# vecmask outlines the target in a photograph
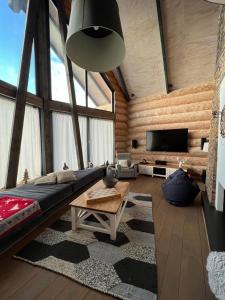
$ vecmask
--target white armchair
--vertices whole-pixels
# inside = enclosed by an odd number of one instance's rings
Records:
[[[129,153],[118,153],[117,156],[116,170],[117,172],[117,178],[136,178],[138,173],[137,170],[137,164],[133,163],[131,158],[131,154]]]

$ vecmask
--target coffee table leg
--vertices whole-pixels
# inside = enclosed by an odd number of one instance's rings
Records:
[[[72,231],[76,231],[77,227],[78,215],[78,209],[74,207],[71,207],[71,211],[72,227]]]
[[[112,240],[116,240],[117,233],[116,224],[116,215],[111,215],[110,218],[110,239]]]

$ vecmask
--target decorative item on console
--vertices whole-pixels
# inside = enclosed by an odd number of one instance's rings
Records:
[[[181,168],[182,168],[183,165],[186,161],[186,159],[182,158],[182,159],[178,157],[177,158],[178,163],[180,169]]]
[[[156,159],[155,164],[162,165],[167,165],[167,161],[161,160],[157,160]]]
[[[144,157],[141,162],[143,164],[148,164],[148,162]]]

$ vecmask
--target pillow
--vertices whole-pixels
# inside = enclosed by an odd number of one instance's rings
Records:
[[[120,167],[128,167],[128,163],[127,160],[118,160],[118,164],[122,166]]]
[[[56,173],[57,179],[57,183],[65,183],[69,182],[74,181],[77,179],[75,174],[73,170],[63,170],[65,171],[60,171]]]
[[[35,180],[34,185],[45,185],[56,184],[56,174],[53,173],[53,174],[46,176],[41,177]]]
[[[130,167],[132,166],[132,162],[129,158],[127,161],[127,166]]]

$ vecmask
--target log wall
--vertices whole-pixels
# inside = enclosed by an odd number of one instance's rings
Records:
[[[132,153],[133,159],[139,161],[144,158],[152,162],[156,160],[165,160],[168,162],[177,164],[177,157],[183,157],[187,160],[185,164],[195,172],[201,174],[202,170],[207,168],[208,160],[208,155],[201,150],[201,138],[209,138],[210,125],[210,121],[212,113],[212,99],[214,95],[214,84],[210,82],[210,83],[203,84],[188,88],[177,90],[167,95],[163,94],[133,100],[129,102],[127,150]],[[149,130],[172,129],[177,129],[178,128],[188,128],[189,130],[188,153],[150,152],[146,150],[146,131]],[[139,145],[137,149],[132,149],[131,144],[133,139],[137,139]]]
[[[116,114],[115,123],[115,149],[116,153],[126,152],[127,150],[127,143],[128,123],[128,103],[124,96],[124,95],[117,81],[117,80],[112,72],[108,72],[107,75],[115,91],[115,116]]]

